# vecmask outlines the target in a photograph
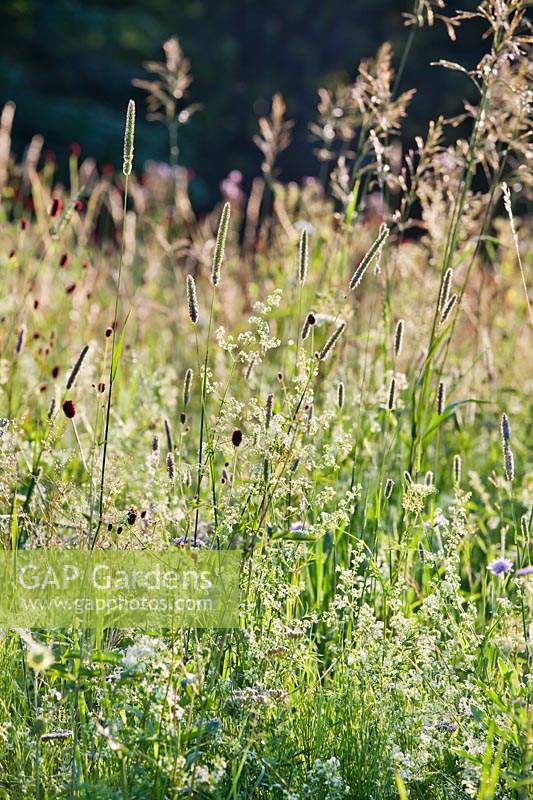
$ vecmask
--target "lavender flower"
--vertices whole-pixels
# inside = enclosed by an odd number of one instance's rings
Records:
[[[533,565],[528,565],[528,566],[521,568],[516,571],[516,575],[519,576],[523,576],[533,574]]]
[[[493,573],[493,575],[498,576],[504,575],[512,570],[512,562],[504,557],[500,557],[492,561],[489,565],[488,563],[487,569]]]

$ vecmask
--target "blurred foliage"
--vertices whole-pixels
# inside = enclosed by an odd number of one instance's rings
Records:
[[[353,78],[359,59],[372,55],[385,39],[392,43],[398,63],[409,34],[401,15],[412,6],[409,0],[328,0],[327,4],[316,0],[179,0],[56,0],[2,0],[3,22],[0,32],[0,92],[2,100],[13,99],[17,105],[13,147],[19,157],[34,132],[43,133],[47,148],[54,151],[63,166],[69,144],[79,142],[84,155],[92,155],[101,163],[120,164],[125,107],[131,95],[140,103],[136,147],[137,166],[146,159],[169,160],[165,127],[144,121],[145,95],[130,85],[133,78],[146,76],[141,64],[148,59],[162,60],[161,42],[176,34],[191,62],[194,79],[188,97],[203,108],[180,133],[180,161],[199,176],[193,183],[195,203],[201,207],[211,204],[218,194],[218,183],[232,169],[242,170],[246,183],[259,171],[260,153],[251,140],[257,129],[257,117],[268,111],[272,94],[281,90],[287,103],[289,117],[296,119],[295,138],[281,160],[284,178],[296,178],[317,172],[307,126],[316,111],[317,88]],[[450,41],[443,26],[417,30],[400,88],[417,87],[406,130],[408,139],[425,131],[429,118],[457,112],[470,88],[463,76],[428,66],[435,58],[449,58],[473,66],[482,50],[479,28],[464,25],[455,44]],[[455,3],[450,3],[448,13],[455,11]],[[471,1],[457,4],[469,8]]]

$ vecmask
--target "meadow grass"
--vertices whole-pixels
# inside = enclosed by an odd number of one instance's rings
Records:
[[[466,800],[527,799],[533,788],[531,695],[533,478],[529,452],[531,409],[531,313],[527,290],[528,204],[532,191],[527,133],[531,96],[524,2],[490,0],[475,11],[488,26],[487,55],[464,79],[474,82],[480,99],[454,121],[434,120],[425,139],[402,143],[401,124],[413,92],[399,93],[388,46],[361,64],[354,84],[321,91],[315,136],[321,178],[285,184],[276,171],[276,158],[291,140],[284,102],[278,94],[256,140],[263,155],[263,172],[246,196],[235,173],[222,182],[223,202],[205,217],[196,217],[188,199],[186,171],[176,165],[180,115],[172,87],[187,90],[190,70],[175,39],[165,45],[166,62],[154,70],[167,94],[160,117],[168,127],[171,167],[148,163],[140,177],[132,169],[135,108],[128,106],[123,175],[104,173],[74,150],[69,157],[70,185],[60,184],[54,161],[40,159],[41,140],[34,138],[21,164],[9,157],[13,106],[3,110],[0,135],[2,294],[0,302],[0,531],[4,548],[150,549],[179,548],[242,549],[240,629],[119,630],[5,630],[0,639],[0,797],[18,798],[210,798],[282,800]],[[416,46],[416,27],[439,22],[440,3],[417,2],[404,57]],[[442,20],[453,35],[469,16]],[[156,114],[158,93],[144,82]]]

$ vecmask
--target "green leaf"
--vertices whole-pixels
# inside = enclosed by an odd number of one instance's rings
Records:
[[[132,310],[131,307],[127,315],[118,340],[115,346],[113,356],[111,374],[111,381],[113,382],[117,373],[119,364],[120,357],[124,341],[126,327]]]
[[[18,545],[19,531],[17,509],[17,501],[16,490],[13,497],[11,512],[10,528],[11,538],[11,547],[13,551],[17,550]]]

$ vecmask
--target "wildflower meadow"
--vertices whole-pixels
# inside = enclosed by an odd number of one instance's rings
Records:
[[[355,68],[352,82],[320,89],[310,135],[315,145],[316,173],[300,182],[285,181],[279,157],[290,148],[294,125],[282,94],[275,94],[254,135],[263,169],[248,187],[236,169],[223,180],[217,206],[200,216],[191,204],[188,172],[180,163],[181,132],[202,109],[187,101],[194,70],[176,37],[164,41],[161,61],[139,66],[139,78],[124,99],[123,169],[104,169],[74,146],[55,161],[44,157],[44,139],[36,134],[20,159],[13,158],[10,139],[18,121],[14,102],[4,104],[0,120],[0,542],[7,564],[45,552],[104,557],[112,551],[200,558],[235,551],[238,562],[238,605],[232,623],[66,625],[6,623],[0,631],[0,799],[173,800],[525,800],[533,796],[532,648],[533,640],[532,308],[528,293],[533,189],[531,28],[525,0],[486,0],[449,15],[442,0],[418,0],[405,19],[405,50],[396,54],[387,42]],[[402,89],[405,60],[416,57],[418,29],[442,25],[453,41],[472,23],[484,32],[482,60],[473,67],[435,58],[431,70],[453,70],[475,101],[458,99],[455,118],[440,117],[438,96],[426,135],[410,142],[401,132],[417,87]],[[143,115],[168,132],[168,162],[136,164],[134,128]],[[0,605],[12,589],[4,578]]]

